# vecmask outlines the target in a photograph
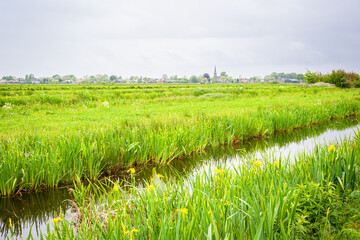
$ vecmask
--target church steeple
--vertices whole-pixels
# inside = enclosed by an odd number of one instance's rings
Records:
[[[217,78],[216,65],[214,67],[214,78]]]

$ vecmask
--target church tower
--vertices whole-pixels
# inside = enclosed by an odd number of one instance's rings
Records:
[[[215,64],[214,71],[214,77],[216,80],[217,77],[216,66]]]

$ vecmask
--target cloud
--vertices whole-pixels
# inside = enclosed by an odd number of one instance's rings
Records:
[[[1,2],[0,28],[3,32],[0,42],[0,75],[15,75],[20,76],[30,73],[38,75],[67,74],[73,73],[79,75],[102,73],[124,75],[159,76],[163,73],[183,75],[199,74],[212,71],[214,64],[218,66],[219,71],[225,71],[235,76],[263,75],[275,71],[293,71],[304,72],[306,68],[323,71],[339,68],[360,72],[360,51],[358,45],[360,38],[360,16],[357,11],[360,5],[356,0],[339,1],[327,0],[312,1],[308,0],[295,0],[291,1],[279,0],[270,1],[260,0],[226,0],[222,1],[206,0],[192,0],[175,1],[155,0],[151,1],[139,0],[126,1],[70,0],[57,1],[51,0],[16,0]]]

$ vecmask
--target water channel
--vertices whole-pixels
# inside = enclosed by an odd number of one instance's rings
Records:
[[[258,157],[265,153],[271,153],[276,157],[281,155],[287,157],[292,157],[298,152],[306,150],[310,151],[315,147],[316,143],[333,143],[345,137],[354,137],[356,131],[360,128],[359,119],[349,118],[351,119],[339,120],[321,125],[298,129],[290,133],[278,133],[268,138],[252,139],[240,144],[236,144],[214,148],[210,148],[203,152],[181,160],[176,160],[165,166],[156,166],[157,172],[169,176],[184,176],[201,171],[205,168],[214,167],[220,165],[233,165],[240,164],[242,159],[248,154],[253,154]],[[70,218],[69,214],[71,206],[70,202],[71,196],[68,189],[60,189],[37,193],[29,194],[25,194],[11,198],[0,198],[0,239],[5,239],[10,233],[9,218],[12,219],[14,233],[16,238],[26,238],[31,233],[34,238],[38,237],[41,232],[45,233],[48,225],[52,226],[50,220],[57,217],[62,213],[66,218]],[[139,183],[149,179],[152,175],[152,170],[154,166],[149,165],[141,169],[137,170],[136,178]],[[127,178],[130,176],[120,175],[121,178]]]

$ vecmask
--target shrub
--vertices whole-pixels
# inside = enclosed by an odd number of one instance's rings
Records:
[[[347,77],[347,73],[343,70],[339,69],[340,70],[333,70],[331,74],[328,75],[328,82],[334,84],[338,87],[343,88],[348,88],[350,87],[350,83]]]

